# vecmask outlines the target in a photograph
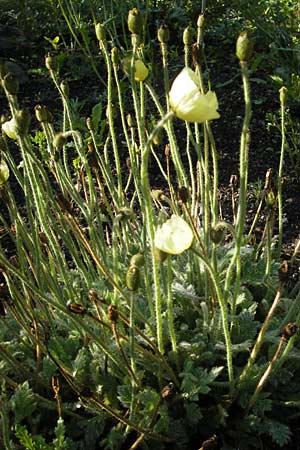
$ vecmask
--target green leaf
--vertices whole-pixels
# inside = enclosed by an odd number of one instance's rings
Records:
[[[37,405],[34,396],[33,392],[29,385],[28,381],[26,381],[17,387],[14,394],[10,399],[11,407],[14,412],[15,416],[15,423],[19,423],[25,418],[29,418],[36,409]]]

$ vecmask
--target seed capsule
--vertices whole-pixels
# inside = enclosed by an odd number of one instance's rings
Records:
[[[142,34],[143,28],[143,20],[142,16],[140,12],[137,8],[134,8],[129,11],[128,16],[127,22],[129,31],[133,34],[140,35]]]

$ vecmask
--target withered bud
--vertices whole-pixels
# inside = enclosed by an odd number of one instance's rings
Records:
[[[194,43],[192,46],[192,58],[194,66],[200,66],[203,61],[204,58],[203,49],[198,43]]]
[[[11,95],[16,95],[19,89],[19,82],[15,74],[8,72],[4,77],[2,82],[3,86],[7,92]]]
[[[58,67],[56,57],[50,53],[47,53],[45,57],[45,64],[46,68],[50,71],[56,71]]]
[[[60,88],[64,96],[67,97],[69,96],[69,85],[67,80],[62,80],[62,82],[60,84]]]
[[[166,24],[162,24],[158,29],[157,34],[158,41],[163,44],[166,44],[169,40],[170,35],[168,26]]]
[[[106,35],[105,28],[102,23],[97,23],[95,27],[95,33],[97,38],[99,42],[107,40],[106,39]]]
[[[253,46],[253,42],[251,38],[250,40],[249,33],[246,31],[242,31],[244,32],[241,32],[237,40],[236,45],[236,54],[237,58],[241,61],[248,62],[252,54]]]
[[[274,193],[272,189],[266,193],[265,200],[266,206],[269,208],[273,208],[275,204],[276,200],[275,194]]]
[[[233,174],[233,176],[232,174],[230,178],[230,182],[229,182],[231,187],[233,187],[237,186],[238,182],[238,178],[237,175]]]
[[[184,186],[180,186],[178,190],[178,197],[179,201],[180,201],[184,204],[186,204],[188,202],[189,196],[189,189]]]
[[[151,191],[151,195],[154,200],[158,201],[162,201],[162,198],[164,195],[163,191],[159,189],[154,189]]]
[[[187,26],[189,27],[186,27],[183,33],[183,41],[184,45],[190,46],[193,43],[195,35],[195,30],[191,26]]]
[[[86,313],[86,308],[82,305],[78,303],[67,302],[67,307],[69,310],[70,311],[75,314],[82,315]]]
[[[131,33],[137,35],[142,35],[143,29],[143,20],[142,16],[140,12],[137,8],[132,8],[134,9],[129,10],[127,21],[128,28]]]
[[[19,134],[22,135],[26,134],[28,133],[31,120],[31,116],[28,110],[29,109],[23,108],[25,109],[18,110],[16,114],[16,120]]]
[[[135,291],[138,289],[139,285],[140,276],[140,272],[138,267],[134,265],[133,265],[129,267],[126,273],[126,285],[129,291]]]
[[[109,305],[108,310],[108,315],[109,321],[113,323],[117,323],[118,319],[118,313],[117,308],[113,305]]]
[[[145,258],[143,254],[139,253],[133,255],[130,260],[130,266],[135,266],[139,268],[140,268],[144,265],[145,261]]]
[[[298,327],[296,323],[295,322],[291,322],[284,326],[281,332],[281,336],[286,340],[288,341],[293,335],[295,335],[298,330]]]
[[[176,388],[175,387],[174,383],[171,382],[161,390],[160,395],[161,398],[164,399],[175,393]]]
[[[285,259],[281,264],[278,271],[279,281],[283,284],[284,284],[288,281],[289,275],[289,268],[288,263]]]
[[[58,150],[62,149],[67,142],[67,138],[64,134],[64,133],[61,132],[56,134],[53,140],[53,146]]]
[[[90,301],[94,302],[98,302],[100,299],[98,291],[95,288],[91,288],[88,292],[88,297]]]
[[[169,158],[170,156],[171,151],[170,146],[169,144],[166,144],[165,149],[165,154],[166,158]]]

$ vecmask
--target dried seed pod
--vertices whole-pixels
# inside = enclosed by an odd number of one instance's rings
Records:
[[[289,266],[287,261],[286,260],[281,263],[281,264],[278,271],[279,281],[283,284],[284,284],[288,281],[289,277]]]
[[[161,398],[164,399],[168,397],[174,393],[176,389],[174,383],[171,382],[161,390],[160,395]]]
[[[185,186],[181,186],[178,190],[178,197],[179,201],[180,201],[184,204],[186,204],[189,198],[189,190]]]
[[[113,305],[109,305],[108,310],[108,315],[109,321],[113,323],[117,323],[118,319],[118,313],[117,308]]]
[[[126,273],[126,284],[127,288],[131,291],[135,291],[137,290],[139,286],[140,276],[140,272],[138,267],[133,265],[129,267]]]
[[[85,307],[82,305],[78,303],[67,302],[67,307],[72,313],[80,315],[84,315],[86,312],[87,311]]]
[[[291,322],[284,326],[281,332],[281,336],[286,340],[288,341],[293,335],[295,335],[298,330],[298,327],[296,323],[295,322]]]

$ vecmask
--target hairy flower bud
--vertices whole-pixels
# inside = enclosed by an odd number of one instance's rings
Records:
[[[137,290],[139,286],[140,276],[140,272],[138,267],[133,265],[129,267],[126,273],[126,284],[127,288],[131,291],[135,291]]]
[[[31,116],[28,110],[29,109],[22,109],[17,111],[16,119],[17,123],[17,127],[19,132],[19,134],[23,135],[28,133],[31,120]]]
[[[193,42],[195,34],[195,30],[190,26],[186,27],[183,33],[183,41],[184,45],[191,45]]]
[[[3,84],[3,86],[10,95],[16,95],[18,91],[19,87],[19,82],[15,74],[8,72],[4,77],[2,82]]]
[[[129,30],[132,34],[141,35],[143,30],[143,20],[142,16],[140,12],[137,8],[132,8],[134,9],[129,10],[127,22],[128,28]]]
[[[97,38],[99,42],[107,40],[106,39],[106,35],[105,28],[101,23],[97,23],[95,27],[95,33]]]
[[[164,43],[164,44],[168,42],[170,37],[169,28],[168,29],[167,25],[163,24],[158,28],[157,35],[158,40],[160,43]]]
[[[118,65],[119,61],[119,52],[117,47],[113,47],[111,51],[111,58],[112,62],[114,65]]]
[[[286,104],[286,100],[287,88],[284,86],[283,86],[279,89],[280,97],[280,101],[281,105],[285,105]]]
[[[241,32],[237,40],[236,45],[236,54],[237,58],[241,61],[249,61],[250,58],[252,54],[253,46],[253,41],[250,39],[249,34],[247,31],[243,31],[245,32]]]
[[[35,108],[35,115],[38,122],[45,123],[52,123],[53,121],[53,117],[51,113],[46,106],[42,105],[36,105]]]
[[[9,177],[9,168],[6,162],[2,159],[0,161],[0,186],[4,185],[8,179]]]
[[[135,266],[139,268],[143,266],[145,262],[145,258],[143,254],[139,253],[136,253],[138,254],[133,255],[130,260],[130,266]]]

